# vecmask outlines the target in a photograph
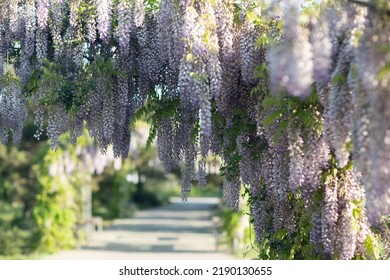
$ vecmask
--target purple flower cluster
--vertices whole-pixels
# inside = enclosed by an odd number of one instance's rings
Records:
[[[279,45],[273,45],[270,50],[269,55],[272,91],[276,93],[282,93],[285,91],[294,96],[305,98],[311,94],[311,88],[313,81],[313,58],[312,47],[310,43],[307,30],[301,28],[298,21],[299,17],[300,1],[293,0],[285,4],[284,27],[283,36]]]
[[[97,28],[100,38],[103,42],[107,44],[110,38],[111,26],[112,4],[112,0],[96,0],[97,14]]]

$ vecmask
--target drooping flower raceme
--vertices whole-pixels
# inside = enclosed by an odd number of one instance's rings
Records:
[[[301,98],[305,98],[309,96],[311,92],[311,88],[313,81],[313,56],[311,44],[310,44],[307,31],[299,25],[299,15],[300,1],[294,0],[286,3],[286,9],[284,19],[284,26],[282,39],[279,45],[273,45],[270,50],[269,56],[272,92],[277,93],[285,90],[290,94]]]
[[[111,25],[112,4],[112,0],[96,0],[97,14],[97,28],[100,38],[104,43],[108,43],[109,37],[110,39]]]

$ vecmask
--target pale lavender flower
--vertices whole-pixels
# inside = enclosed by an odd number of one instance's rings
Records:
[[[97,27],[100,38],[104,43],[108,43],[108,42],[110,38],[111,25],[112,5],[112,0],[96,0],[97,12]]]

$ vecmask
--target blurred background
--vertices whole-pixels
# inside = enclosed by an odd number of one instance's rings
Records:
[[[74,144],[70,143],[69,136],[65,135],[61,138],[60,148],[53,152],[46,139],[36,140],[33,136],[36,129],[31,118],[24,129],[23,141],[20,147],[0,145],[0,259],[30,259],[53,258],[61,259],[78,258],[159,258],[219,258],[250,258],[255,255],[251,243],[253,232],[249,224],[249,217],[244,205],[242,210],[235,212],[222,206],[221,200],[222,179],[219,173],[219,158],[210,157],[207,162],[208,186],[202,190],[194,183],[188,203],[182,204],[180,197],[180,168],[166,175],[157,157],[156,145],[145,148],[149,132],[149,126],[146,122],[138,121],[132,135],[130,156],[125,159],[115,159],[111,150],[100,151],[87,133]]]

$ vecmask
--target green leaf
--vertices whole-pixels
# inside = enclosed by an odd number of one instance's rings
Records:
[[[150,128],[149,135],[149,136],[146,143],[146,150],[149,151],[150,151],[153,143],[157,135],[157,128],[153,123]]]
[[[268,67],[264,62],[263,64],[256,66],[253,73],[255,78],[263,79],[267,77],[269,71]]]
[[[257,48],[261,47],[265,47],[269,46],[271,41],[270,37],[266,36],[268,35],[264,33],[264,34],[259,37],[256,41],[255,45]]]
[[[275,238],[278,240],[282,240],[288,235],[288,231],[284,229],[281,229],[277,231],[275,235]]]
[[[290,123],[286,120],[282,121],[284,122],[281,122],[278,128],[273,136],[273,142],[276,143],[278,142],[283,133],[287,128],[289,124]]]
[[[283,99],[272,96],[266,96],[262,102],[262,106],[266,108],[276,106],[280,106],[282,103]]]
[[[379,80],[383,80],[385,77],[385,76],[390,74],[390,63],[388,63],[383,67],[382,67],[378,73],[377,77],[378,77]]]
[[[263,121],[264,126],[269,126],[275,122],[281,117],[282,117],[284,110],[279,109],[279,110],[276,111],[269,114],[267,118]]]
[[[373,256],[375,259],[379,259],[379,251],[377,247],[377,242],[374,236],[372,235],[368,235],[365,241],[365,246],[366,252],[369,256]]]
[[[346,76],[340,73],[336,73],[332,78],[332,84],[337,85],[341,85],[346,84],[347,80]]]

